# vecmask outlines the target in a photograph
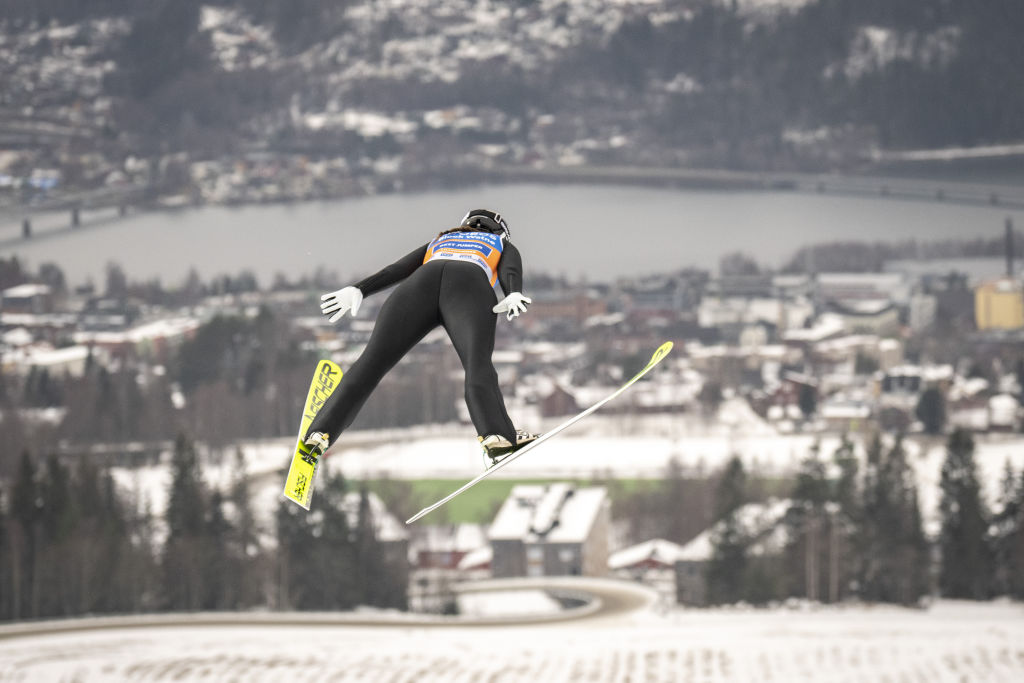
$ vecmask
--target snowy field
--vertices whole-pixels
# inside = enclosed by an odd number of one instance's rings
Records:
[[[666,613],[637,612],[617,618],[552,625],[471,627],[284,625],[157,627],[95,630],[4,639],[0,629],[0,681],[382,681],[406,683],[425,681],[555,683],[559,682],[830,681],[1012,682],[1024,680],[1024,605],[941,602],[927,611],[888,607],[855,607],[813,610],[686,610]]]

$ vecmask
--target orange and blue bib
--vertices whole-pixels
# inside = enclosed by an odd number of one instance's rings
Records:
[[[475,231],[449,233],[438,237],[429,244],[423,263],[433,260],[457,260],[473,263],[483,268],[489,279],[492,288],[497,280],[497,270],[503,249],[503,239],[501,235]]]

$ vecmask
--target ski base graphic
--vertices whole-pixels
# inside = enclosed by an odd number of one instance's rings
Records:
[[[319,461],[319,457],[310,450],[303,442],[303,438],[316,415],[336,388],[342,376],[342,372],[339,366],[330,360],[320,360],[309,389],[301,418],[297,441],[284,487],[284,496],[309,511]]]
[[[613,399],[620,395],[645,375],[661,361],[671,350],[673,346],[673,342],[665,342],[655,352],[647,365],[616,391],[593,405],[547,432],[537,439],[492,466],[460,488],[434,504],[425,508],[405,522],[410,524],[432,511],[443,505],[518,458],[592,413]]]

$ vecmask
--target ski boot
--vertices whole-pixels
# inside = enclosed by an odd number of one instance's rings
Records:
[[[317,460],[325,453],[329,446],[329,435],[321,432],[311,432],[304,441],[304,445],[309,448],[309,456],[314,459]]]
[[[497,464],[506,457],[539,438],[540,435],[526,432],[522,430],[516,430],[516,444],[512,444],[504,437],[498,434],[478,437],[484,449],[485,456],[490,462],[485,461],[485,467],[490,468]]]

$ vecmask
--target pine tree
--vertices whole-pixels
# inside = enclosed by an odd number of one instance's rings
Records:
[[[830,484],[826,475],[825,464],[818,455],[818,446],[815,445],[810,456],[802,461],[791,496],[792,502],[784,521],[789,528],[789,540],[786,551],[789,580],[791,584],[790,593],[803,596],[810,600],[820,600],[824,597],[821,589],[823,578],[827,580],[829,523],[827,519],[826,504],[831,496]]]
[[[856,456],[853,442],[844,434],[840,445],[833,455],[833,460],[840,472],[836,485],[835,499],[839,504],[842,511],[849,520],[856,520],[860,513],[859,504],[860,495],[859,484],[859,462]]]
[[[204,534],[207,507],[198,459],[194,446],[183,434],[176,440],[172,462],[172,479],[166,514],[168,533],[163,555],[163,577],[162,588],[165,601],[170,609],[196,610],[202,606],[204,599],[203,576],[205,549]]]
[[[941,565],[939,584],[942,595],[952,598],[985,599],[991,593],[992,559],[987,537],[988,515],[981,498],[974,457],[974,440],[967,430],[957,429],[950,436],[947,443],[947,456],[942,468],[940,483],[941,496],[939,510],[941,521]]]
[[[883,509],[883,535],[887,549],[887,567],[884,592],[887,599],[903,604],[914,604],[928,592],[928,544],[924,534],[918,502],[916,480],[914,473],[907,460],[901,437],[899,437],[888,454],[881,478],[887,482],[886,488],[888,499]]]
[[[6,502],[3,488],[0,486],[0,588],[4,589],[0,591],[0,621],[9,620],[11,615],[10,594],[11,580],[10,575],[11,553],[6,510]]]
[[[74,613],[77,606],[74,586],[68,575],[75,565],[73,554],[69,546],[77,525],[77,516],[72,503],[70,474],[56,456],[51,456],[48,460],[39,488],[40,522],[39,576],[41,593],[40,616],[70,615]]]
[[[817,411],[817,388],[808,384],[800,384],[798,394],[798,405],[806,420],[810,420]]]
[[[737,513],[747,501],[747,476],[741,460],[734,456],[727,465],[716,490],[716,529],[712,536],[713,553],[708,566],[707,582],[709,603],[714,604],[734,602],[743,596],[743,580],[747,570],[749,541]]]
[[[11,498],[11,588],[12,602],[11,615],[13,619],[39,616],[36,598],[38,594],[37,570],[40,527],[40,504],[36,470],[29,451],[23,451]]]
[[[216,490],[210,496],[209,509],[200,545],[204,595],[201,608],[208,610],[237,608],[236,585],[231,572],[236,565],[236,549],[230,541],[234,531],[224,515],[222,494]]]
[[[995,593],[1016,598],[1024,597],[1024,469],[1018,478],[1015,474],[1008,460],[1005,465],[999,502],[999,512],[993,517],[993,546],[995,565],[994,577]]]
[[[233,582],[235,586],[237,603],[241,607],[251,607],[261,603],[263,599],[262,590],[263,559],[261,555],[257,528],[252,507],[244,456],[239,448],[235,453],[234,476],[229,498],[233,511],[232,536],[230,544],[233,554]]]
[[[889,451],[885,452],[880,437],[876,435],[869,446],[863,492],[863,500],[853,541],[858,591],[863,599],[906,604],[916,603],[928,591],[927,564],[928,548],[922,525],[914,474],[899,436]]]
[[[358,574],[356,534],[347,501],[349,489],[347,482],[341,474],[332,474],[321,489],[319,501],[323,504],[323,515],[320,527],[319,540],[314,558],[318,588],[329,598],[331,607],[335,609],[349,609],[359,604],[368,604],[364,592],[368,578]]]
[[[922,393],[915,410],[916,417],[922,422],[926,433],[933,435],[941,434],[945,428],[946,418],[945,399],[942,393],[938,388],[930,387]]]

